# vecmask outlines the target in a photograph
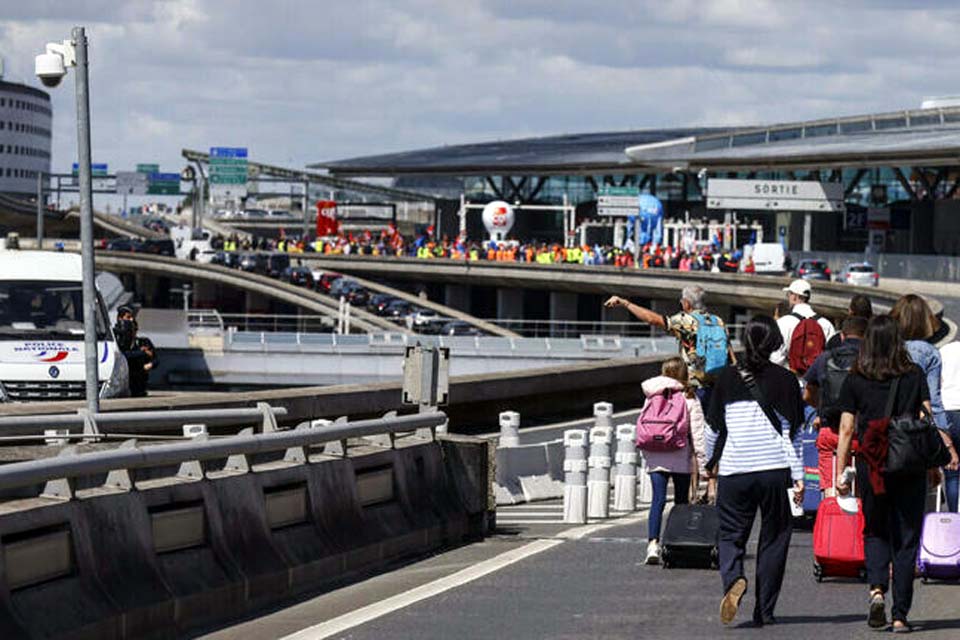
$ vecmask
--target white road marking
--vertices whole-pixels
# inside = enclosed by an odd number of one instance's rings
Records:
[[[453,574],[348,613],[287,636],[282,640],[320,640],[340,633],[393,612],[463,585],[563,543],[562,539],[540,539],[513,550],[506,552]]]

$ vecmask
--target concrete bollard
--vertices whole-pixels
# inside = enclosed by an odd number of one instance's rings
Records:
[[[584,524],[587,520],[587,474],[588,470],[587,457],[587,430],[573,429],[564,432],[565,457],[564,462],[564,489],[563,500],[564,522],[571,524]]]
[[[513,411],[506,411],[499,414],[500,434],[498,445],[500,447],[515,447],[519,446],[519,437],[520,413]]]
[[[593,413],[595,420],[595,426],[612,427],[613,404],[607,402],[598,402],[593,405]]]
[[[612,429],[607,426],[596,426],[590,430],[590,447],[588,461],[588,517],[593,518],[607,518],[609,514],[610,480]]]
[[[651,504],[652,500],[653,492],[646,460],[643,456],[642,452],[639,452],[638,476],[639,486],[638,500],[640,504]]]
[[[617,446],[615,458],[616,468],[614,479],[614,509],[618,511],[632,512],[636,509],[637,465],[638,456],[635,446],[635,425],[627,423],[618,425],[616,429]]]

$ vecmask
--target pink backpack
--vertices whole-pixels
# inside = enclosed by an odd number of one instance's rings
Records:
[[[690,430],[690,423],[686,399],[682,391],[667,390],[648,398],[638,418],[636,433],[636,447],[642,450],[663,452],[680,450],[686,448]]]

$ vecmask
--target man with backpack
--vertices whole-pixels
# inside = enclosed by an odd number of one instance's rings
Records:
[[[799,375],[804,375],[816,359],[823,352],[826,342],[835,334],[835,329],[830,321],[816,313],[810,305],[811,291],[810,283],[802,279],[797,279],[784,289],[791,312],[777,320],[783,339],[783,346],[771,355],[771,362],[788,368]]]
[[[839,346],[824,351],[813,363],[805,375],[804,400],[818,411],[819,429],[816,442],[818,454],[819,483],[826,497],[834,496],[833,461],[838,442],[840,415],[839,401],[841,388],[858,356],[861,341],[866,330],[867,319],[852,315],[843,320],[841,327]]]
[[[702,287],[695,285],[686,287],[681,292],[681,311],[671,316],[666,316],[631,302],[618,296],[611,296],[603,305],[608,308],[623,307],[639,320],[666,330],[677,338],[680,344],[680,354],[688,368],[691,386],[703,389],[711,383],[713,373],[721,369],[734,359],[724,323],[718,316],[706,312],[703,299],[705,293]]]

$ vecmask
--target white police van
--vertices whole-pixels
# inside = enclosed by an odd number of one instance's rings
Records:
[[[81,257],[77,254],[34,251],[0,250],[0,402],[79,400],[85,398],[85,379]],[[128,393],[128,370],[126,360],[119,352],[109,324],[107,311],[98,291],[96,320],[98,373],[100,398],[124,396]]]

